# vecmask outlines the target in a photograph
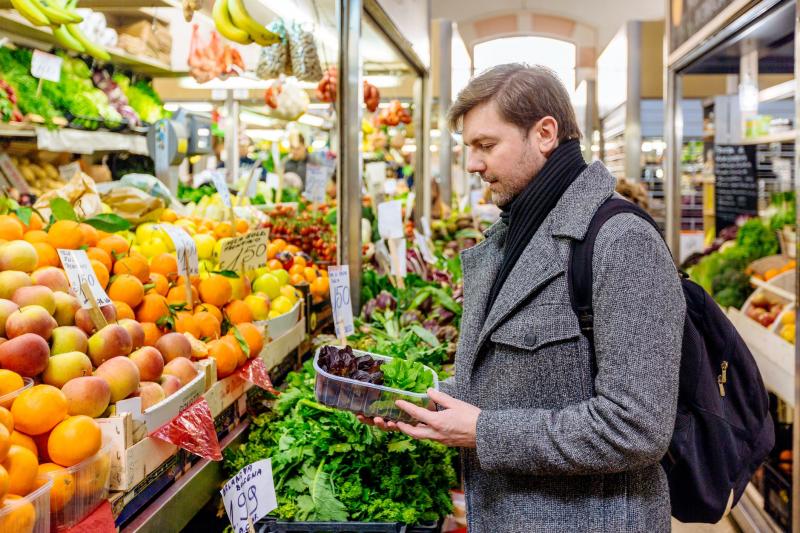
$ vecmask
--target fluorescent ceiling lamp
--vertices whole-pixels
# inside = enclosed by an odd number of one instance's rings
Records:
[[[416,152],[417,148],[416,145],[405,145],[401,148],[401,152],[406,153],[411,153]]]
[[[388,75],[372,75],[363,77],[365,80],[376,87],[381,88],[385,88],[396,87],[400,86],[402,82],[398,76]]]
[[[298,118],[297,122],[310,126],[317,128],[321,128],[325,125],[326,121],[321,117],[307,113]]]
[[[264,116],[260,114],[248,111],[241,111],[239,115],[240,120],[246,124],[251,125],[264,127],[268,128],[276,126],[279,122],[269,117]]]
[[[232,76],[225,80],[215,79],[205,83],[200,84],[194,78],[188,77],[181,77],[178,83],[181,88],[190,89],[215,90],[256,89],[265,89],[271,86],[273,82],[272,80],[262,80],[248,77]]]
[[[433,138],[437,138],[441,137],[441,131],[437,129],[432,129],[430,132],[430,136]]]
[[[273,141],[273,142],[282,140],[286,134],[284,130],[276,129],[246,129],[245,134],[255,141],[262,140]]]
[[[173,112],[180,108],[186,109],[188,111],[209,113],[214,110],[214,105],[209,102],[169,102],[164,104],[164,108],[168,111]]]
[[[326,110],[330,109],[331,104],[329,103],[313,103],[309,104],[308,109],[315,110]]]

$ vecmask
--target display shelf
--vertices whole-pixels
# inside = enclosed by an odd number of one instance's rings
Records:
[[[26,123],[0,123],[0,137],[8,137],[31,138],[36,136],[36,134],[34,126]]]
[[[798,134],[798,130],[789,130],[791,131],[782,132],[761,137],[750,138],[744,139],[737,144],[743,145],[754,145],[776,143],[787,143],[794,142],[796,139]]]
[[[729,318],[747,345],[757,363],[763,380],[767,389],[773,392],[789,405],[794,408],[794,367],[795,347],[748,317],[738,309],[730,308],[727,313]]]
[[[750,282],[754,287],[762,288],[766,291],[794,303],[796,300],[796,295],[792,292],[788,291],[756,277],[751,277]]]
[[[0,124],[0,137],[34,139],[39,149],[57,152],[64,152],[80,154],[91,154],[97,152],[108,151],[127,152],[142,155],[149,155],[146,138],[143,134],[135,133],[119,133],[115,132],[79,130],[68,128],[61,128],[53,130],[27,123]]]
[[[19,37],[24,44],[47,50],[52,46],[58,46],[54,36],[48,29],[35,26],[14,10],[1,10],[0,15],[0,35],[5,35],[16,41],[15,37]],[[111,57],[111,63],[126,67],[139,73],[151,76],[164,77],[180,76],[186,73],[171,70],[168,64],[143,56],[135,56],[120,49],[109,47],[108,51]]]
[[[773,519],[765,512],[763,498],[756,488],[753,484],[748,484],[737,506],[732,509],[731,514],[739,527],[743,533],[782,533],[783,531]]]

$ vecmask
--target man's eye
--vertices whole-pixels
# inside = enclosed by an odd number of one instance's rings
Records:
[[[482,150],[487,151],[491,150],[493,148],[494,144],[482,144],[481,147]]]

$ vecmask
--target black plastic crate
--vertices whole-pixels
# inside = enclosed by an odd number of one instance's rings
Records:
[[[442,526],[438,523],[433,523],[410,526],[397,522],[378,523],[358,522],[287,522],[268,518],[258,522],[256,529],[258,533],[380,533],[439,533]]]
[[[764,509],[784,531],[791,531],[792,497],[791,482],[773,466],[765,462],[763,466],[764,470]]]

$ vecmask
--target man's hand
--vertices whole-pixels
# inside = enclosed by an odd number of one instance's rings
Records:
[[[395,402],[398,407],[421,422],[416,426],[401,422],[389,422],[385,424],[389,430],[396,428],[415,439],[427,439],[436,441],[451,447],[476,448],[476,433],[478,417],[481,410],[477,407],[454,398],[440,391],[429,389],[427,393],[430,399],[445,409],[441,411],[431,411],[402,400]]]

